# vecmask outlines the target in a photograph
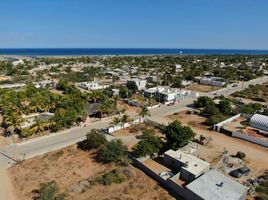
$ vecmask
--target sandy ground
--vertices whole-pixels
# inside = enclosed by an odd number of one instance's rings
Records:
[[[1,178],[0,183],[0,187],[1,199],[5,200],[6,199],[10,200],[14,200],[16,199],[14,194],[12,182],[11,182],[8,172],[5,170],[0,170],[0,176]]]
[[[109,170],[114,167],[114,165],[97,163],[94,158],[96,152],[92,151],[88,152],[78,150],[74,144],[73,146],[30,159],[23,162],[10,168],[9,172],[12,182],[16,189],[17,199],[25,200],[26,199],[32,199],[33,195],[32,190],[38,189],[40,183],[54,180],[58,183],[61,192],[64,192],[68,194],[68,199],[82,200],[91,199],[160,199],[158,200],[167,199],[173,199],[170,195],[153,180],[141,171],[133,167],[130,168],[134,170],[134,176],[120,184],[113,184],[109,186],[96,185],[86,190],[82,193],[76,193],[70,192],[70,187],[79,181],[94,177]]]
[[[221,89],[221,87],[212,86],[206,85],[196,84],[192,84],[194,85],[191,85],[187,87],[186,88],[186,89],[199,92],[210,92],[215,91]]]
[[[129,105],[121,101],[118,101],[117,104],[118,109],[123,109],[127,110],[125,112],[125,114],[132,116],[135,115],[139,112],[139,108],[133,106],[129,106]]]
[[[201,153],[208,162],[213,162],[213,160],[218,158],[220,154],[222,154],[225,148],[227,149],[230,155],[234,154],[238,151],[243,151],[246,155],[246,163],[248,167],[250,167],[253,173],[253,177],[262,174],[263,170],[268,168],[268,149],[264,147],[255,144],[239,139],[230,137],[218,132],[208,130],[208,128],[201,124],[205,119],[205,118],[195,115],[189,115],[184,112],[174,115],[170,116],[165,119],[167,122],[168,120],[172,121],[176,119],[180,120],[184,125],[189,125],[197,134],[196,139],[202,134],[207,137],[211,136],[213,140],[208,147],[201,149]]]
[[[164,136],[160,131],[160,130],[147,125],[142,123],[143,124],[138,124],[131,127],[119,130],[114,133],[113,132],[113,136],[117,138],[122,140],[124,144],[129,148],[127,149],[131,150],[132,147],[139,142],[139,136],[141,136],[143,132],[146,128],[149,129],[153,129],[154,131],[154,135],[158,136],[159,137],[164,137]]]

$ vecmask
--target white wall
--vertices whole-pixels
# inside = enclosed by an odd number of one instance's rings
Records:
[[[253,143],[258,144],[263,146],[268,147],[268,141],[260,138],[258,138],[251,136],[238,132],[233,132],[232,135],[234,137],[242,139]]]

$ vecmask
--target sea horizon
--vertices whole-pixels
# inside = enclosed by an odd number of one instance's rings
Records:
[[[0,55],[4,55],[6,56],[10,55],[15,56],[113,56],[120,55],[118,56],[151,55],[268,55],[268,50],[240,49],[209,49],[173,48],[0,48]]]

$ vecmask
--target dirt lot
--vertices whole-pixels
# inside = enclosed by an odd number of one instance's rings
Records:
[[[9,174],[14,186],[15,186],[17,198],[23,200],[32,199],[33,195],[32,191],[39,188],[39,184],[48,181],[54,180],[58,183],[61,192],[68,194],[68,199],[82,200],[91,199],[95,200],[100,199],[173,199],[169,194],[154,181],[143,173],[143,172],[131,166],[130,167],[134,175],[123,183],[106,186],[97,184],[81,192],[74,192],[71,188],[82,180],[94,178],[98,175],[108,171],[115,166],[113,165],[101,164],[94,161],[94,152],[85,152],[77,149],[75,145],[67,148],[47,154],[43,156],[39,156],[12,167],[9,170]]]
[[[125,114],[132,116],[138,113],[139,109],[137,107],[131,106],[130,106],[124,102],[120,101],[117,101],[117,108],[120,109],[125,109]]]
[[[200,151],[200,156],[209,162],[216,162],[219,157],[223,152],[225,148],[230,155],[234,154],[238,151],[243,151],[246,155],[246,159],[245,161],[247,166],[250,167],[252,172],[253,172],[253,176],[261,175],[263,171],[268,168],[268,149],[264,147],[242,140],[225,135],[214,131],[208,130],[208,127],[202,124],[205,120],[205,118],[194,114],[190,115],[186,114],[186,111],[167,117],[172,121],[176,119],[180,121],[185,125],[189,125],[197,134],[196,139],[202,134],[206,137],[210,137],[213,139],[208,146],[201,146]]]
[[[249,99],[260,102],[268,102],[268,83],[264,83],[263,85],[250,85],[249,88],[245,89],[246,90],[236,92],[232,94],[232,96],[237,97],[248,99]]]
[[[164,137],[164,136],[160,131],[160,130],[145,124],[138,124],[131,127],[127,128],[125,128],[117,131],[112,135],[115,137],[122,140],[123,142],[128,148],[130,150],[133,146],[139,142],[139,136],[141,136],[143,132],[143,130],[148,129],[152,129],[154,130],[154,134],[159,137]]]
[[[186,88],[186,89],[199,92],[210,92],[215,91],[221,89],[221,87],[212,86],[206,85],[196,84],[192,84],[194,85],[191,85],[187,87]]]
[[[145,124],[143,122],[142,124],[138,124],[133,126],[129,128],[122,129],[118,131],[117,131],[113,134],[115,137],[126,136],[134,136],[141,135],[143,130],[148,129],[153,129],[155,134],[155,135],[163,137],[164,136],[160,131],[160,130],[153,127]]]

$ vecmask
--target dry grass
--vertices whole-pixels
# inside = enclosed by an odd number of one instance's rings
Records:
[[[199,92],[210,92],[215,91],[221,89],[221,87],[212,86],[206,85],[196,84],[192,84],[194,85],[191,85],[187,87],[186,88],[186,89]]]
[[[173,199],[165,190],[157,186],[157,183],[147,176],[141,171],[131,166],[134,176],[124,182],[119,184],[113,184],[109,186],[99,185],[98,184],[91,187],[80,193],[75,192],[70,189],[73,185],[83,180],[91,179],[110,170],[117,166],[110,164],[101,164],[94,161],[95,152],[93,151],[85,152],[78,149],[75,145],[61,150],[49,153],[43,156],[39,156],[25,161],[10,168],[9,173],[17,195],[18,199],[24,200],[33,198],[33,194],[32,191],[39,188],[40,183],[42,183],[54,180],[58,183],[61,192],[64,192],[68,194],[68,199],[82,200],[91,199],[160,199]]]

